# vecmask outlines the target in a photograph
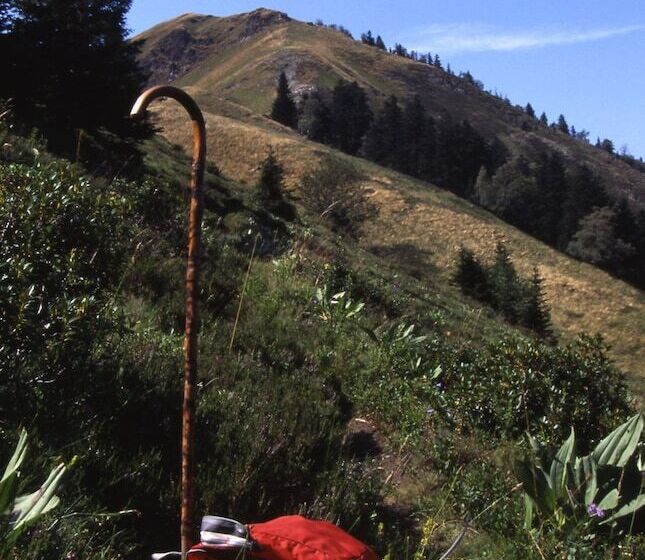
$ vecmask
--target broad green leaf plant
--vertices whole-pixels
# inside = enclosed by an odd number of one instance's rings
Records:
[[[52,470],[43,484],[34,493],[23,495],[17,495],[18,487],[27,450],[27,432],[22,430],[18,443],[0,481],[0,545],[13,543],[22,533],[25,529],[35,522],[38,518],[55,508],[59,504],[59,499],[55,494],[67,467],[61,463]]]
[[[643,453],[645,446],[641,440],[643,429],[643,415],[637,414],[617,428],[602,440],[589,455],[577,456],[575,452],[575,435],[572,428],[570,435],[554,455],[550,456],[535,439],[528,435],[531,452],[528,457],[516,463],[516,474],[523,487],[525,504],[525,527],[529,530],[538,526],[540,531],[548,527],[568,533],[576,529],[580,529],[591,537],[607,529],[614,536],[633,533],[637,513],[645,504],[645,495],[643,488],[645,463]]]
[[[354,318],[360,314],[365,305],[363,302],[355,302],[347,296],[347,292],[344,291],[332,294],[326,286],[316,289],[315,297],[316,311],[318,315],[322,320],[331,324],[337,326],[350,319]]]

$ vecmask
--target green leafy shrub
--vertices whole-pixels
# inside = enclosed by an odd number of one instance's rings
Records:
[[[643,415],[637,414],[610,433],[588,455],[577,455],[575,449],[575,433],[572,428],[570,435],[555,454],[548,453],[536,440],[528,436],[532,453],[529,457],[516,463],[516,473],[523,486],[525,503],[525,527],[531,530],[538,520],[539,532],[550,531],[562,535],[579,534],[588,541],[612,539],[617,539],[642,527],[643,509],[645,505],[645,494],[642,489],[645,470],[642,459],[643,444],[640,440],[643,429]]]
[[[574,427],[579,438],[580,445],[584,448],[614,426],[617,420],[629,412],[629,399],[623,376],[612,364],[608,357],[601,337],[581,336],[578,340],[565,346],[552,346],[528,339],[509,337],[490,343],[485,351],[464,350],[442,365],[445,373],[442,378],[450,397],[451,407],[467,428],[481,430],[483,437],[516,439],[525,431],[530,431],[546,441],[552,442],[566,436],[568,428]]]
[[[17,495],[20,480],[24,477],[23,466],[27,451],[27,432],[22,430],[15,450],[5,469],[4,473],[0,481],[0,553],[3,547],[13,544],[24,531],[40,517],[57,507],[59,499],[55,494],[67,467],[62,463],[52,470],[44,483],[33,493],[26,495]]]
[[[357,168],[344,160],[328,158],[323,161],[319,167],[304,177],[301,186],[305,204],[320,216],[329,221],[333,229],[354,238],[360,237],[362,225],[365,221],[376,215],[378,209],[370,200],[361,184],[364,178]]]

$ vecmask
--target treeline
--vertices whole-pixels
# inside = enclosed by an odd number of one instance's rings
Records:
[[[641,288],[645,286],[641,265],[645,260],[645,211],[632,208],[624,198],[617,200],[609,194],[599,178],[586,165],[567,169],[561,157],[555,152],[541,152],[533,162],[523,157],[515,158],[501,165],[493,175],[483,168],[476,182],[473,197],[476,202],[512,224],[552,246],[577,258],[605,269]]]
[[[400,43],[395,43],[392,48],[388,48],[380,35],[373,36],[371,29],[360,35],[360,42],[368,46],[377,48],[385,52],[444,70],[447,75],[458,78],[480,91],[488,94],[502,101],[512,108],[512,103],[508,97],[490,89],[486,90],[482,81],[475,79],[469,70],[464,71],[457,74],[452,70],[449,63],[444,66],[438,53],[433,54],[430,52],[422,53],[415,50],[410,50]],[[523,112],[531,119],[522,123],[522,129],[530,129],[530,120],[561,132],[587,144],[592,144],[589,138],[590,132],[584,129],[576,130],[574,125],[569,126],[564,115],[560,114],[556,120],[550,123],[544,111],[538,118],[530,102],[525,107],[515,106],[518,110]],[[602,140],[598,138],[594,146],[608,152],[640,172],[645,172],[645,164],[642,157],[637,158],[630,154],[626,144],[616,151],[613,141],[606,138]],[[341,26],[333,25],[326,25],[319,19],[315,24],[332,28],[343,33],[353,40],[354,38],[350,32]]]
[[[292,97],[284,72],[280,77],[272,114],[275,120],[297,130],[309,139],[326,144],[352,155],[359,155],[377,163],[445,188],[486,208],[510,223],[552,246],[581,260],[601,267],[639,287],[645,286],[640,264],[645,261],[645,212],[632,208],[625,199],[617,199],[608,193],[598,176],[585,166],[568,166],[556,152],[542,151],[531,161],[523,157],[509,159],[509,151],[498,137],[486,139],[466,120],[457,121],[446,115],[436,119],[427,112],[418,96],[401,105],[395,96],[390,96],[378,110],[373,110],[365,93],[358,84],[341,81],[330,91],[322,89],[303,95],[298,104]],[[572,133],[562,115],[558,125],[563,132]],[[530,105],[527,112],[536,117]]]
[[[528,102],[523,111],[528,118],[521,123],[521,128],[526,131],[532,129],[537,125],[549,127],[584,143],[591,145],[591,141],[589,137],[590,133],[586,129],[577,130],[572,124],[570,127],[564,115],[560,114],[557,120],[550,123],[544,111],[538,118],[531,104]],[[597,137],[594,147],[610,154],[629,165],[633,168],[641,172],[645,172],[645,164],[642,158],[637,159],[629,153],[628,147],[624,145],[617,151],[613,141],[607,138],[601,139]]]
[[[551,322],[550,311],[545,299],[543,288],[543,280],[535,267],[531,279],[524,279],[519,276],[515,268],[510,255],[504,244],[498,243],[493,263],[489,265],[481,262],[471,250],[462,247],[459,254],[456,270],[452,278],[464,293],[490,306],[503,315],[506,320],[532,330],[542,338],[549,340],[554,338]]]
[[[506,160],[506,148],[496,137],[488,143],[466,120],[454,121],[447,116],[439,121],[428,115],[418,96],[402,107],[395,96],[390,97],[375,114],[363,89],[355,82],[340,81],[332,91],[321,90],[305,94],[297,107],[288,89],[286,77],[282,74],[279,79],[278,91],[272,112],[273,119],[297,130],[309,139],[329,145],[351,155],[360,155],[379,164],[440,185],[466,197],[472,193],[480,168],[484,166],[491,173]]]
[[[325,24],[322,19],[316,19],[315,23],[309,22],[310,25],[314,25],[319,27],[323,27],[331,29],[341,33],[349,38],[353,40],[354,38],[351,32],[346,28],[344,26],[332,23],[330,24]]]

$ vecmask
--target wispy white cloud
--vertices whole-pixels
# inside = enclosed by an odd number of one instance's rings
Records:
[[[462,52],[507,51],[589,42],[645,31],[645,25],[635,25],[584,30],[542,29],[507,31],[493,26],[463,23],[435,24],[420,28],[409,34],[406,42],[410,48],[421,52],[428,51],[450,54]]]

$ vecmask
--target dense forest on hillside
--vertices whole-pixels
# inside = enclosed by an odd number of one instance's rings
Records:
[[[521,279],[503,245],[490,265],[465,251],[454,267],[455,286],[415,275],[380,258],[358,243],[380,211],[362,185],[363,169],[339,151],[361,154],[368,144],[381,158],[386,109],[370,108],[359,85],[341,81],[332,92],[320,92],[318,112],[291,104],[286,80],[279,81],[287,102],[276,105],[274,117],[311,115],[316,126],[330,118],[319,139],[336,146],[299,181],[302,199],[288,188],[280,157],[270,148],[249,185],[230,180],[211,161],[206,170],[197,409],[197,513],[224,515],[252,523],[292,512],[332,521],[375,548],[383,560],[439,558],[462,531],[459,558],[576,558],[630,560],[643,556],[642,417],[601,336],[586,334],[558,343],[551,334],[538,274]],[[0,559],[93,560],[146,558],[154,551],[178,548],[182,339],[183,335],[187,184],[191,162],[183,150],[126,115],[146,77],[136,64],[136,47],[126,41],[125,19],[130,0],[0,0],[0,60],[11,79],[0,86],[0,466]],[[414,100],[401,110],[392,98],[386,110],[421,126],[420,139],[446,158],[426,172],[425,143],[404,140],[419,159],[386,161],[383,165],[418,165],[417,171],[445,178],[447,188],[458,189],[466,177],[470,197],[515,161],[495,156],[495,142],[481,138],[467,123],[431,120]],[[557,175],[558,163],[551,161],[526,173]],[[476,166],[453,149],[467,138]],[[26,503],[44,504],[39,487],[48,489],[46,508],[26,510]]]
[[[645,261],[645,210],[611,194],[598,176],[585,166],[568,165],[556,151],[540,151],[528,159],[524,156],[514,157],[499,137],[485,138],[472,127],[468,120],[454,121],[449,114],[435,120],[416,96],[402,107],[395,95],[388,98],[380,108],[372,109],[365,93],[357,83],[340,82],[331,90],[317,90],[303,95],[298,107],[292,98],[285,76],[281,73],[272,118],[297,130],[312,140],[325,143],[352,155],[357,154],[382,165],[438,185],[479,204],[510,223],[554,247],[579,259],[603,268],[641,288],[645,287],[641,264]],[[532,114],[528,126],[547,126]]]

